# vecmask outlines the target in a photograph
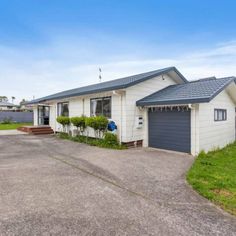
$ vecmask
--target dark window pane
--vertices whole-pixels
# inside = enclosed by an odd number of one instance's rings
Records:
[[[217,121],[223,121],[227,120],[227,110],[223,109],[215,109],[214,112],[214,120]]]
[[[107,97],[103,98],[91,99],[90,106],[91,117],[92,116],[104,116],[108,118],[112,117],[111,116],[111,97]]]
[[[111,118],[111,100],[109,97],[108,99],[104,99],[103,102],[103,115],[106,117]]]
[[[68,117],[69,115],[69,111],[68,104],[66,103],[64,103],[62,107],[62,115]]]
[[[69,117],[69,104],[67,103],[58,103],[58,116],[64,116]]]
[[[102,100],[97,100],[96,112],[95,115],[98,116],[102,115],[103,114],[102,107]]]

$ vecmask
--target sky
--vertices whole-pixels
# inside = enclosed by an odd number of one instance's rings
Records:
[[[23,98],[29,100],[65,90],[99,82],[97,69],[102,68],[102,82],[122,77],[167,67],[174,66],[189,80],[213,76],[221,77],[236,75],[236,24],[235,17],[236,1],[223,0],[180,0],[176,1],[172,0],[145,0],[118,0],[23,0],[0,0],[0,95],[12,96],[16,97],[15,103],[20,102]]]

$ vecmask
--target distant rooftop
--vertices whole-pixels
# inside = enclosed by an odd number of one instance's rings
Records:
[[[12,103],[6,102],[1,102],[0,100],[0,106],[17,106]]]

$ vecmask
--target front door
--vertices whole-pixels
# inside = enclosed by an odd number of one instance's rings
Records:
[[[39,106],[38,109],[38,124],[41,125],[49,125],[49,113],[50,109],[49,106]]]

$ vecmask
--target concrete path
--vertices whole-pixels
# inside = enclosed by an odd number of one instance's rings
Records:
[[[51,136],[16,135],[18,136],[0,136],[0,235],[121,235],[188,235],[236,235],[236,218],[224,212],[194,192],[185,182],[185,174],[193,162],[193,157],[186,155],[170,153],[147,149],[137,149],[118,151],[92,147],[55,138]]]
[[[21,135],[26,134],[28,133],[16,130],[0,130],[0,136],[5,135],[3,136],[10,135]]]

